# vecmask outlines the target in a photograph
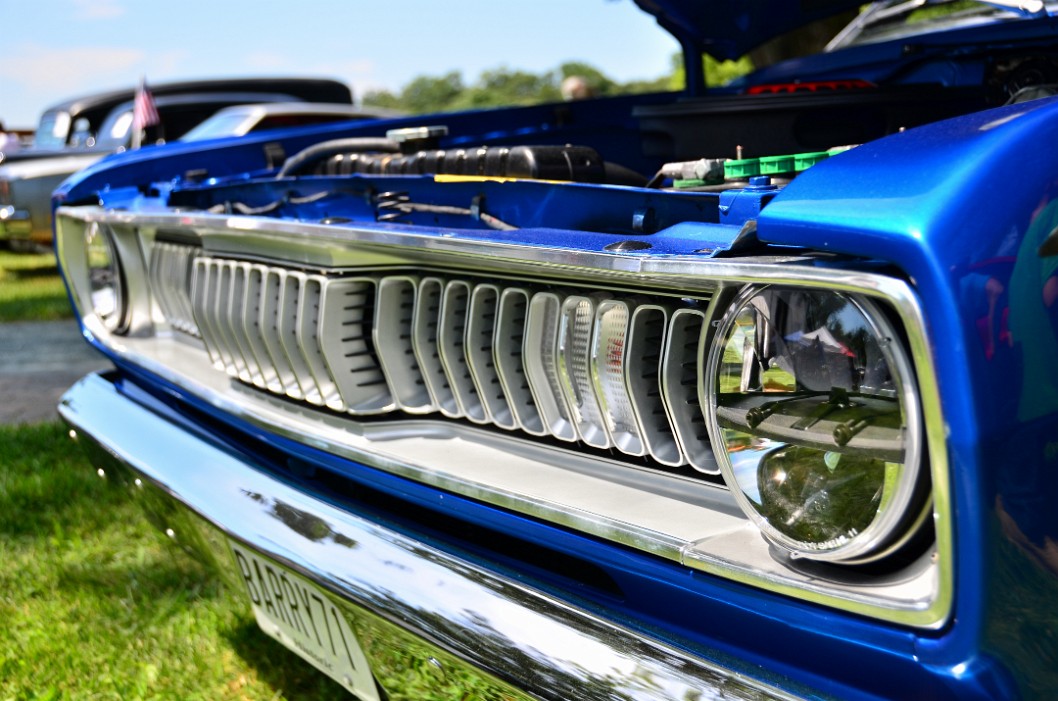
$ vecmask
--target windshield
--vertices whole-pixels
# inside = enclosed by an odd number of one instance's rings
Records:
[[[192,129],[180,139],[184,141],[194,141],[238,135],[242,135],[239,130],[248,117],[243,113],[226,114],[222,113],[213,116]]]
[[[101,148],[112,149],[117,149],[128,145],[134,113],[130,110],[116,110],[109,115],[98,132],[96,139],[96,145]]]
[[[883,0],[869,5],[827,45],[826,50],[831,51],[852,46],[891,40],[935,32],[981,25],[993,22],[1047,16],[1049,6],[1041,0]]]
[[[45,149],[61,149],[66,145],[71,125],[71,117],[69,113],[64,111],[47,111],[41,117],[34,138],[34,144],[36,148]]]

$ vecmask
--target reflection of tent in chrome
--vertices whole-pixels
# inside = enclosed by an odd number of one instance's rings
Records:
[[[790,343],[796,343],[805,347],[821,347],[828,351],[842,354],[850,358],[855,358],[856,354],[836,339],[828,328],[820,327],[812,332],[804,333],[799,330],[792,334],[785,336],[784,340]]]

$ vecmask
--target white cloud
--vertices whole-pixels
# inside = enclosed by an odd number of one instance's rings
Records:
[[[117,0],[72,0],[75,8],[73,15],[77,20],[87,20],[110,19],[122,16],[126,11],[124,6]]]

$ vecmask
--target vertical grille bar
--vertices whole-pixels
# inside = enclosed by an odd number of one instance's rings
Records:
[[[626,357],[636,361],[636,365],[627,370],[628,391],[640,422],[643,440],[651,456],[662,464],[677,466],[684,464],[685,460],[681,449],[676,440],[662,394],[662,357],[670,313],[666,308],[656,305],[642,305],[636,308],[632,316],[626,352]]]
[[[323,405],[336,411],[345,411],[346,406],[335,380],[331,373],[321,348],[321,307],[324,286],[328,283],[326,278],[319,276],[303,276],[298,297],[296,335],[301,353],[319,392]]]
[[[295,373],[294,366],[288,355],[282,339],[281,323],[283,314],[282,307],[283,296],[286,285],[286,272],[270,268],[264,275],[260,309],[259,326],[270,358],[275,368],[282,392],[293,399],[302,400],[306,398]]]
[[[711,474],[718,474],[719,470],[709,444],[704,416],[699,398],[699,364],[705,339],[705,315],[698,310],[679,309],[672,316],[664,355],[663,376],[663,390],[673,426],[682,450],[691,466],[700,471]]]
[[[559,375],[570,412],[571,419],[581,440],[592,447],[607,448],[612,445],[595,392],[591,369],[591,347],[595,321],[596,299],[585,296],[569,296],[562,302],[558,346],[559,356],[558,361]]]
[[[575,441],[577,436],[565,398],[559,376],[558,340],[561,310],[561,301],[555,293],[542,292],[533,295],[530,301],[523,352],[527,379],[545,427],[556,438],[567,441]]]
[[[319,330],[319,347],[333,378],[335,387],[348,411],[356,413],[376,413],[394,408],[393,397],[376,353],[373,338],[373,328],[376,292],[375,281],[366,279],[325,280],[319,277],[322,287],[322,298],[317,326]]]
[[[499,309],[499,289],[494,285],[477,285],[473,290],[470,301],[466,333],[466,357],[477,392],[492,423],[504,429],[514,429],[516,425],[505,390],[499,378],[494,357],[494,335]]]
[[[520,429],[535,435],[544,435],[546,431],[534,398],[526,372],[526,361],[524,348],[528,319],[529,295],[526,290],[518,288],[506,288],[500,295],[498,316],[493,339],[493,356],[498,375],[515,421]]]
[[[265,282],[268,272],[264,265],[250,265],[246,271],[246,288],[242,323],[244,336],[255,359],[264,387],[272,392],[281,394],[285,392],[279,378],[276,365],[269,350],[262,327],[262,313],[266,287]]]
[[[602,418],[616,448],[627,454],[642,455],[646,452],[641,436],[642,432],[630,398],[626,380],[630,355],[626,352],[631,312],[629,304],[618,300],[604,300],[599,305],[596,313],[591,362],[592,375]]]
[[[231,262],[223,261],[218,263],[217,273],[219,279],[216,298],[214,302],[214,316],[219,337],[221,341],[220,350],[229,374],[244,381],[249,381],[249,374],[231,330],[231,304],[234,266]]]
[[[174,329],[197,336],[199,332],[196,326],[189,298],[193,255],[198,250],[192,247],[156,242],[151,250],[148,273],[155,299],[166,321]]]
[[[231,295],[229,308],[230,326],[230,332],[247,373],[249,382],[259,387],[265,387],[264,379],[246,332],[247,296],[248,292],[250,263],[234,263],[232,269]]]
[[[192,307],[194,315],[212,364],[216,369],[225,370],[224,360],[219,351],[219,342],[214,325],[215,321],[212,315],[210,302],[216,282],[215,269],[216,265],[212,260],[200,258],[195,261],[193,274],[192,293]]]
[[[375,348],[384,350],[377,355],[398,407],[410,413],[427,413],[436,409],[428,391],[425,380],[415,355],[413,337],[415,304],[418,279],[414,277],[385,277],[378,284],[373,332]]]
[[[472,421],[479,423],[486,423],[489,417],[472,379],[466,353],[467,316],[471,291],[468,283],[456,280],[448,282],[445,286],[442,298],[440,320],[438,326],[438,345],[441,360],[457,403],[463,415]]]
[[[301,272],[290,271],[282,273],[278,314],[278,329],[280,342],[291,365],[292,370],[304,400],[315,405],[324,405],[324,399],[299,346],[299,314],[300,298],[307,276]]]
[[[424,278],[420,283],[413,317],[413,347],[428,391],[434,403],[445,416],[456,418],[462,415],[441,360],[439,341],[439,325],[443,294],[444,282],[437,278]]]

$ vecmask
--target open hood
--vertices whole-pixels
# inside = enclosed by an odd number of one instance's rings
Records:
[[[700,53],[706,53],[720,60],[737,58],[773,38],[817,20],[860,7],[862,0],[781,0],[777,1],[753,0],[634,0],[640,8],[656,17],[660,25],[676,37],[685,50],[693,49]]]

